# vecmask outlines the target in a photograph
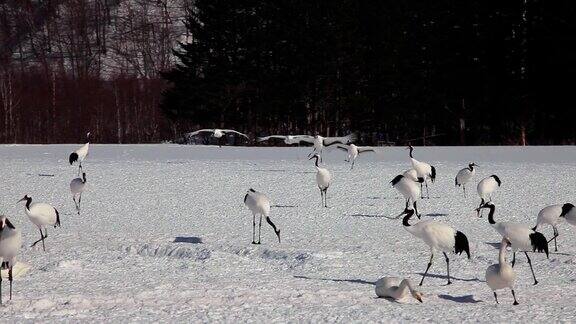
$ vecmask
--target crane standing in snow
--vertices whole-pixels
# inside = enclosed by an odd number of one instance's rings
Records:
[[[479,208],[483,206],[487,201],[492,202],[492,194],[495,190],[501,186],[501,182],[498,176],[494,175],[490,176],[485,178],[480,181],[477,186],[477,192],[481,200],[480,205],[479,203]],[[482,217],[482,209],[480,209],[479,217]]]
[[[327,208],[327,191],[331,183],[332,179],[331,174],[328,169],[319,166],[319,154],[315,154],[308,160],[315,159],[315,166],[317,170],[316,177],[316,182],[319,189],[321,193],[321,198],[323,206]]]
[[[80,175],[82,171],[82,163],[88,155],[89,154],[90,138],[90,133],[89,131],[86,135],[86,137],[87,143],[72,153],[71,153],[69,157],[69,161],[70,165],[73,165],[76,161],[79,164],[78,175]]]
[[[420,197],[420,193],[421,189],[417,182],[414,181],[412,177],[407,176],[403,175],[398,175],[390,182],[393,187],[402,194],[405,199],[406,203],[405,208],[409,207],[410,202],[412,202],[415,212],[416,216],[420,219],[420,215],[417,208],[417,201]],[[399,214],[397,218],[401,217],[405,213],[406,209],[401,213]]]
[[[86,183],[86,174],[84,171],[82,174],[82,178],[79,177],[72,180],[70,184],[70,188],[78,215],[80,215],[81,203],[82,192],[84,191]],[[78,197],[78,201],[76,201],[76,197]]]
[[[500,245],[499,256],[499,263],[490,265],[487,269],[485,276],[487,285],[492,289],[497,304],[498,300],[496,290],[507,288],[510,288],[514,299],[513,305],[518,305],[515,294],[514,289],[514,284],[516,277],[513,267],[509,265],[506,261],[506,249],[510,242],[505,238],[503,238]]]
[[[38,242],[42,242],[43,249],[45,252],[45,245],[44,241],[48,236],[46,227],[49,226],[60,227],[60,223],[59,212],[52,206],[46,203],[32,203],[32,198],[26,195],[22,198],[18,202],[26,201],[25,210],[26,213],[31,222],[38,227],[41,235],[41,238],[33,243],[31,247],[35,246]],[[42,228],[44,228],[44,233],[42,232]]]
[[[490,202],[487,202],[476,210],[478,212],[482,209],[486,208],[490,209],[488,220],[491,226],[504,238],[510,242],[513,253],[512,267],[514,267],[516,258],[515,257],[517,251],[524,252],[532,273],[535,286],[538,282],[534,273],[531,260],[526,251],[539,252],[545,252],[548,259],[548,242],[543,234],[535,231],[526,225],[512,222],[495,222],[494,217],[495,209],[495,205]]]
[[[472,179],[476,172],[475,167],[479,166],[478,165],[474,163],[470,163],[467,168],[464,168],[459,171],[456,176],[455,181],[455,186],[461,186],[463,190],[464,196],[466,199],[466,192],[465,188],[467,183]]]
[[[572,225],[576,225],[576,209],[573,204],[569,203],[563,204],[557,204],[548,206],[544,208],[539,212],[536,225],[532,230],[536,231],[538,227],[544,224],[548,224],[552,226],[554,237],[547,242],[554,240],[555,251],[558,251],[557,246],[557,238],[559,234],[557,226],[561,219],[565,219],[568,223]]]
[[[273,228],[278,238],[280,244],[280,231],[270,219],[269,217],[270,209],[270,202],[268,198],[265,194],[258,192],[253,189],[249,189],[244,198],[244,202],[246,206],[250,209],[253,215],[253,239],[252,244],[260,244],[262,219],[262,216],[264,216],[269,225]],[[256,215],[260,216],[258,235],[258,242],[255,241],[255,237]]]
[[[10,292],[9,296],[11,300],[12,298],[13,267],[16,265],[16,258],[21,246],[21,233],[9,220],[6,216],[0,214],[0,269],[8,269],[9,282],[10,286]],[[2,278],[0,275],[0,304],[2,304]]]
[[[452,252],[459,254],[466,253],[469,260],[470,258],[469,243],[467,237],[462,232],[458,231],[447,225],[430,220],[420,221],[412,226],[409,222],[410,218],[414,215],[414,210],[407,208],[403,220],[403,225],[405,229],[413,235],[421,240],[430,247],[431,256],[425,272],[420,283],[421,286],[432,264],[435,251],[440,251],[444,254],[447,266],[447,272],[448,284],[451,284],[449,266],[449,258],[446,252]]]
[[[410,150],[409,155],[412,165],[413,169],[416,170],[418,178],[420,178],[424,181],[419,181],[421,184],[421,195],[423,194],[422,189],[424,183],[426,187],[427,196],[428,200],[430,198],[428,188],[428,184],[427,180],[430,179],[433,183],[436,178],[436,171],[435,167],[427,163],[416,160],[413,156],[413,150],[414,150],[413,146],[409,145],[408,148]],[[425,198],[422,195],[421,198]]]

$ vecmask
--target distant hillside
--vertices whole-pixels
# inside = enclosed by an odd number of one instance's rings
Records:
[[[192,0],[79,0],[73,1],[51,0],[13,0],[0,2],[0,119],[1,125],[0,142],[57,142],[74,141],[88,130],[92,130],[98,140],[108,142],[158,141],[170,135],[170,127],[158,109],[159,97],[164,86],[159,74],[174,65],[173,48],[186,37],[183,19]]]

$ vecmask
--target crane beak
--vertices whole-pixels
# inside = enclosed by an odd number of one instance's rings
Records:
[[[25,197],[21,198],[21,199],[17,201],[17,204],[21,202],[26,200],[26,197]]]
[[[417,300],[422,303],[423,303],[422,299],[422,295],[418,294],[415,296],[414,296],[416,299]]]
[[[478,207],[480,208],[476,208],[475,211],[477,212],[477,216],[480,217],[480,212],[482,208],[483,207]]]

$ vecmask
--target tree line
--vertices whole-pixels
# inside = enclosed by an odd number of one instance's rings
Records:
[[[570,82],[576,68],[575,31],[576,5],[568,1],[519,0],[499,2],[442,0],[430,2],[347,0],[286,1],[244,0],[9,0],[0,2],[0,143],[54,143],[82,141],[86,131],[91,131],[96,142],[121,143],[157,142],[181,138],[182,134],[197,128],[219,127],[236,129],[254,136],[277,133],[339,135],[357,131],[364,144],[480,145],[485,144],[574,144],[576,139]]]
[[[309,134],[340,135],[352,131],[360,132],[365,143],[422,144],[574,144],[576,137],[570,91],[571,82],[566,83],[565,76],[574,75],[576,56],[570,42],[575,39],[573,14],[575,5],[567,1],[552,2],[532,0],[496,2],[476,1],[457,1],[409,2],[397,0],[375,1],[351,0],[331,1],[197,0],[187,16],[186,27],[192,38],[176,49],[177,67],[164,74],[170,85],[162,99],[162,109],[172,121],[191,121],[201,127],[229,127],[256,135],[305,133]]]

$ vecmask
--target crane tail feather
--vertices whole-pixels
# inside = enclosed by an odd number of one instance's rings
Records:
[[[535,232],[529,235],[533,251],[534,252],[542,252],[546,253],[547,259],[549,255],[548,245],[548,242],[544,235],[539,232]]]
[[[461,255],[464,251],[467,255],[468,259],[470,259],[469,241],[468,240],[466,236],[466,235],[459,231],[457,231],[455,237],[455,243],[454,247],[455,249],[455,253]]]
[[[77,153],[73,152],[75,153],[71,153],[69,157],[69,162],[71,166],[74,162],[77,162],[79,157]]]

